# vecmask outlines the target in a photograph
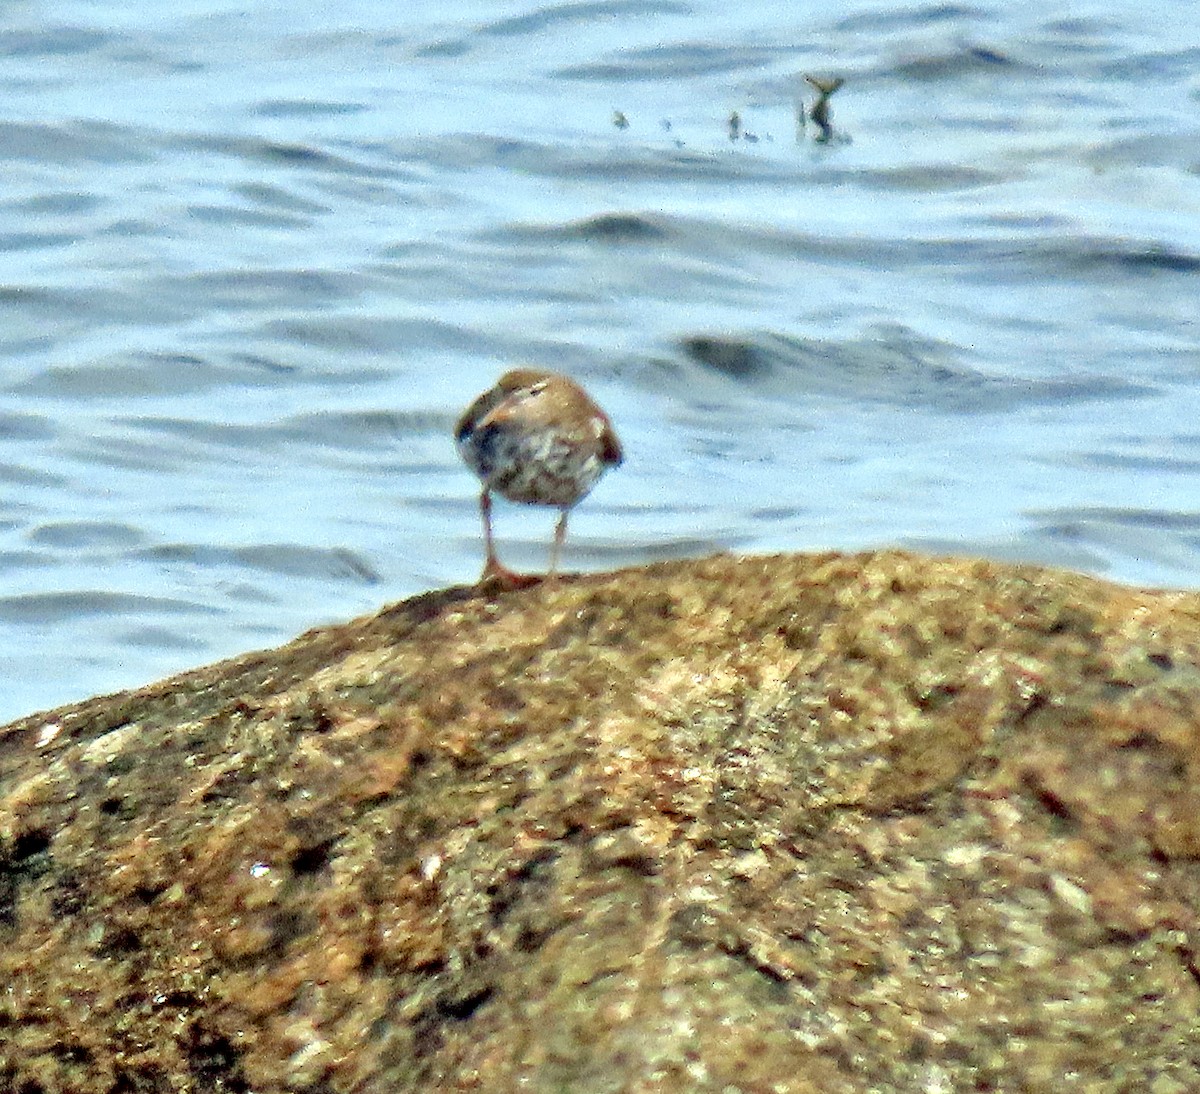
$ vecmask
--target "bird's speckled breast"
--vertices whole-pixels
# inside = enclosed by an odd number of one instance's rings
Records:
[[[580,445],[550,430],[525,430],[510,428],[498,423],[483,425],[459,445],[463,458],[489,487],[511,501],[566,507],[573,506],[592,489],[607,467],[601,455],[593,445]]]

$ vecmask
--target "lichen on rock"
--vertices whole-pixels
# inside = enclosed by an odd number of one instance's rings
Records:
[[[129,1091],[362,1092],[420,1090],[727,1091],[1052,1090],[1072,1075],[1084,1090],[1200,1088],[1200,777],[1200,596],[1135,590],[1044,568],[884,553],[679,561],[492,595],[465,588],[429,593],[360,620],[138,690],[31,717],[0,730],[0,1089],[42,1094]]]

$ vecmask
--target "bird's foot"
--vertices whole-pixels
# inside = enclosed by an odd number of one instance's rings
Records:
[[[543,575],[518,573],[504,566],[495,560],[489,560],[484,569],[478,583],[481,588],[500,591],[512,591],[531,587],[542,583],[545,579]]]

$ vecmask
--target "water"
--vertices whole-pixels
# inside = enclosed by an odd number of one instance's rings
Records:
[[[896,544],[1062,564],[1133,583],[1200,587],[1197,301],[1200,297],[1200,48],[1200,12],[1175,4],[718,3],[713,0],[423,4],[415,15],[391,2],[140,5],[81,1],[8,5],[0,15],[0,342],[0,719],[142,682],[361,613],[423,589],[473,580],[481,563],[476,487],[448,436],[459,409],[507,365],[528,360],[580,377],[614,419],[628,458],[573,515],[566,564],[596,569],[721,549],[769,551]],[[544,561],[555,514],[504,507],[497,514],[502,558],[532,568]],[[795,123],[803,73],[846,78],[832,100],[833,141]]]

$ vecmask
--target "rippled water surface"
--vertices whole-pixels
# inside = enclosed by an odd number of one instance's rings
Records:
[[[388,2],[141,5],[83,1],[7,6],[0,14],[0,340],[0,719],[139,682],[289,637],[427,588],[473,580],[481,563],[476,482],[458,460],[449,435],[459,409],[511,362],[541,363],[579,377],[614,418],[628,457],[573,514],[566,565],[594,569],[715,550],[768,551],[897,544],[1063,564],[1135,583],[1200,586],[1200,337],[1200,13],[1176,4],[717,3],[713,0],[640,0],[402,5]],[[503,506],[497,514],[502,557],[517,567],[542,564],[555,514]],[[832,140],[796,110],[816,98],[804,75],[846,79],[831,100]]]

